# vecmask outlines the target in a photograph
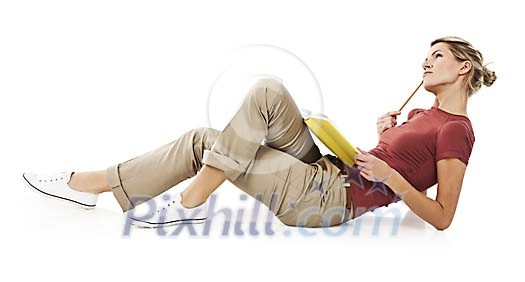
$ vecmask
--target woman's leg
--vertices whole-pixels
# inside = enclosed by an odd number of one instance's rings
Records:
[[[181,201],[182,205],[187,208],[191,208],[196,207],[200,205],[205,202],[211,193],[217,189],[227,178],[223,171],[212,166],[204,165],[199,171],[188,187],[181,193],[182,198]]]
[[[321,207],[344,206],[342,193],[328,188],[339,185],[342,181],[336,171],[324,173],[327,169],[316,163],[309,165],[322,157],[309,132],[296,105],[287,90],[278,81],[265,79],[258,82],[253,86],[238,111],[222,132],[211,128],[201,128],[190,130],[176,140],[157,149],[114,166],[109,167],[106,171],[107,182],[122,208],[126,211],[147,200],[160,194],[183,180],[198,174],[192,183],[183,193],[183,197],[196,199],[195,204],[204,199],[227,178],[236,186],[259,200],[279,214],[283,209],[286,198],[293,202],[304,196],[306,188],[313,186],[326,193],[313,198],[328,204],[313,204]],[[326,191],[333,191],[330,195]]]
[[[220,132],[216,129],[203,127],[190,130],[175,140],[156,149],[101,171],[75,172],[68,183],[72,189],[83,192],[98,193],[113,191],[124,212],[125,211],[164,192],[184,180],[198,175],[183,193],[183,205],[188,208],[197,206],[204,202],[213,191],[224,182],[226,178],[223,171],[213,167],[202,165],[202,158],[203,150],[210,149]]]
[[[261,79],[252,87],[235,115],[221,132],[211,149],[204,150],[203,163],[222,169],[231,182],[245,171],[252,162],[260,146],[265,145],[286,153],[305,163],[311,163],[317,161],[322,156],[307,127],[296,104],[286,88],[279,81],[272,79]]]
[[[222,131],[210,150],[204,150],[203,163],[223,170],[227,178],[237,187],[263,203],[284,223],[288,225],[315,226],[340,224],[343,220],[346,212],[346,190],[344,186],[344,179],[340,170],[319,152],[295,102],[284,86],[276,80],[265,79],[257,82],[250,90],[241,107]]]
[[[232,182],[237,187],[262,203],[271,210],[280,221],[286,225],[295,226],[317,227],[338,225],[351,218],[351,211],[347,211],[346,192],[343,174],[325,155],[313,163],[307,164],[288,154],[262,144],[247,172],[242,174]]]
[[[238,111],[222,132],[212,128],[201,128],[190,130],[174,141],[150,152],[106,169],[108,184],[124,212],[145,201],[158,195],[186,179],[198,175],[182,194],[188,207],[193,206],[204,200],[227,178],[232,181],[242,173],[254,157],[262,141],[268,145],[291,154],[295,157],[309,163],[319,159],[321,155],[302,119],[300,112],[290,95],[280,83],[274,80],[260,80],[251,89]],[[209,162],[214,165],[206,166]],[[200,171],[204,165],[204,170]]]
[[[99,170],[101,171],[81,172],[76,172],[72,175],[68,184],[73,189],[82,192],[88,192],[97,194],[111,191],[107,178],[107,174],[105,170]]]
[[[311,163],[322,157],[293,99],[285,87],[278,81],[271,79],[262,79],[253,86],[237,112],[222,132],[219,141],[226,150],[221,151],[219,144],[215,145],[216,152],[222,157],[229,155],[237,156],[244,155],[246,160],[251,161],[254,157],[255,150],[263,141],[265,145],[284,152],[306,163]],[[208,165],[204,165],[190,185],[182,192],[183,205],[187,207],[195,207],[206,201],[210,194],[228,178],[224,171]],[[244,147],[247,149],[248,155],[240,151],[230,150],[226,148],[239,150]],[[231,177],[230,181],[235,180]]]
[[[204,150],[203,163],[221,169],[233,184],[257,199],[270,208],[283,223],[290,225],[319,226],[324,224],[320,221],[328,214],[333,216],[323,225],[333,225],[341,223],[344,217],[346,200],[342,174],[337,167],[321,155],[295,103],[285,87],[280,82],[270,79],[264,79],[257,82],[250,90],[240,108],[218,137],[210,150]]]
[[[181,182],[196,175],[204,165],[202,161],[203,151],[211,148],[221,131],[211,128],[202,127],[189,130],[173,141],[158,148],[116,165],[111,166],[106,169],[106,173],[109,186],[123,211],[126,211],[133,208],[137,205],[155,197]],[[211,175],[209,170],[204,170],[203,177],[208,179],[207,185],[211,186],[220,185],[221,181],[220,175],[213,171]]]
[[[226,177],[223,171],[210,166],[205,165],[198,171],[197,175],[190,185],[182,192],[182,202],[183,206],[190,208],[198,206],[204,202],[212,192],[226,180]],[[108,182],[107,170],[99,170],[101,171],[76,172],[72,175],[68,184],[73,189],[82,192],[86,192],[98,194],[105,192],[112,192]]]

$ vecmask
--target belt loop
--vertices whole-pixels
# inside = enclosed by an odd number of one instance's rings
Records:
[[[328,157],[331,162],[343,173],[346,174],[346,170],[343,162],[337,157],[330,154],[328,154]]]

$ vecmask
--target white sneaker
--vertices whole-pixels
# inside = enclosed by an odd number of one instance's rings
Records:
[[[45,196],[69,202],[86,209],[93,209],[96,205],[98,194],[77,191],[72,189],[68,184],[71,176],[74,172],[61,172],[53,174],[41,175],[33,173],[26,173],[23,173],[24,182],[33,190]]]
[[[199,206],[192,208],[187,208],[182,205],[181,200],[182,198],[180,194],[176,194],[173,200],[164,203],[156,210],[149,213],[142,217],[134,215],[129,216],[132,224],[139,227],[156,228],[180,224],[197,224],[204,223],[207,217],[207,211],[208,209],[207,202],[205,202]]]

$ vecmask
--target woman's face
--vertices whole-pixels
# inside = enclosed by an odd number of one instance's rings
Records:
[[[423,85],[426,90],[435,94],[440,90],[456,83],[463,75],[467,73],[470,68],[470,62],[466,61],[462,62],[456,59],[449,49],[447,44],[441,42],[432,46],[429,51],[428,55],[422,65],[423,69]]]

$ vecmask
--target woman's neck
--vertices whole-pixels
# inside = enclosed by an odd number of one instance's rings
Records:
[[[467,116],[467,94],[459,94],[456,92],[449,91],[451,92],[441,92],[436,95],[433,106],[441,109],[447,112],[454,114]]]

